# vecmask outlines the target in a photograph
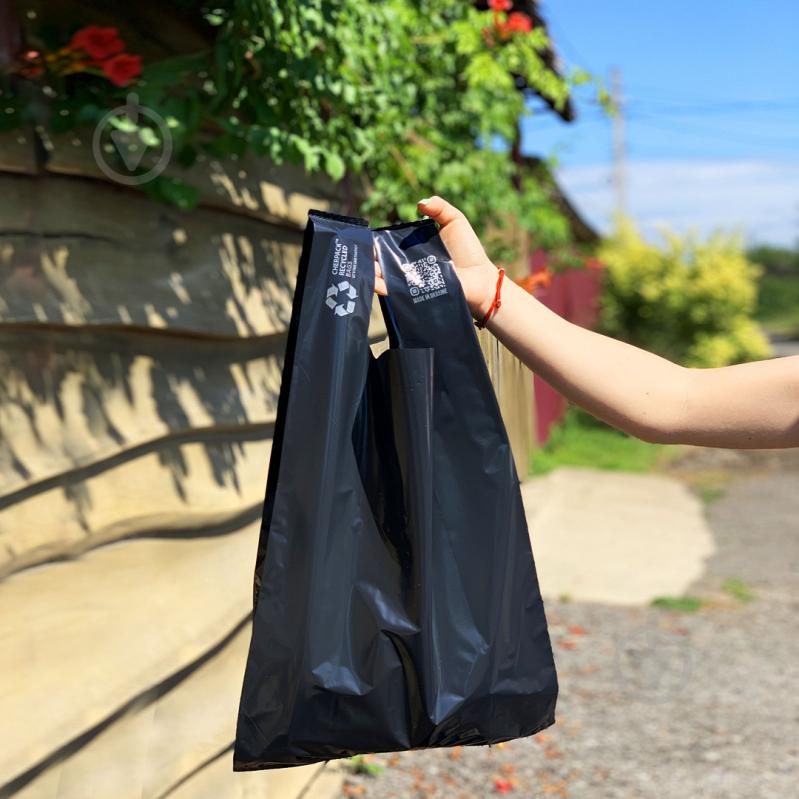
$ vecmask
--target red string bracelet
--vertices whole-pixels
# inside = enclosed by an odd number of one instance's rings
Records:
[[[494,299],[483,317],[479,322],[475,321],[476,327],[483,329],[491,315],[500,307],[501,303],[500,295],[502,282],[505,270],[500,267],[499,270]]]

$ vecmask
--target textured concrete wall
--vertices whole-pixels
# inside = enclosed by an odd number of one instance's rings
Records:
[[[36,161],[30,136],[16,134],[0,139],[0,640],[0,775],[0,792],[27,797],[145,797],[296,796],[317,774],[316,768],[235,776],[231,766],[235,718],[248,641],[252,574],[285,342],[303,227],[309,207],[337,207],[336,191],[322,180],[310,183],[300,171],[257,162],[201,162],[189,176],[203,197],[199,208],[188,214],[103,178],[84,142],[58,141],[46,165]],[[378,339],[384,331],[376,313],[372,333]]]
[[[311,182],[298,170],[257,162],[200,162],[189,176],[203,198],[197,210],[186,213],[104,179],[84,141],[58,140],[47,164],[35,161],[31,138],[16,134],[0,138],[0,641],[0,792],[26,797],[180,797],[295,796],[318,774],[316,768],[234,775],[230,766],[235,717],[248,640],[251,582],[284,349],[302,233],[308,208],[338,208],[336,189],[322,180]],[[530,379],[515,360],[484,332],[481,339],[514,445],[521,477],[526,474],[531,420]],[[377,343],[385,333],[376,302],[370,332]]]

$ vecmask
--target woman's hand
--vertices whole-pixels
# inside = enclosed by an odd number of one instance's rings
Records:
[[[501,308],[489,318],[486,328],[521,361],[572,402],[619,429],[647,441],[721,447],[756,448],[799,447],[799,356],[776,358],[715,368],[687,368],[643,349],[567,321],[540,302],[512,279],[503,283]],[[464,214],[436,195],[419,203],[419,210],[440,224],[440,235],[452,259],[472,314],[480,319],[492,302],[498,273]],[[378,264],[377,293],[387,293]]]
[[[440,197],[435,196],[418,202],[420,212],[429,216],[439,224],[441,237],[451,257],[467,302],[475,318],[481,318],[487,310],[493,299],[497,277],[497,268],[489,259],[480,241],[469,222],[462,212]],[[387,287],[379,264],[376,259],[375,267],[376,271],[375,289],[378,294],[387,295]]]

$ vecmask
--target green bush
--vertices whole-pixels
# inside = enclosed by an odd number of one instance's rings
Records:
[[[747,257],[764,268],[767,275],[790,276],[799,276],[799,245],[793,249],[767,245],[758,245],[747,250]]]
[[[758,305],[755,316],[764,328],[771,333],[799,337],[799,269],[795,275],[780,275],[767,273],[760,279]]]
[[[205,49],[156,60],[145,54],[141,76],[122,88],[111,83],[90,63],[76,72],[82,53],[70,43],[79,23],[68,13],[17,14],[27,60],[0,66],[0,130],[36,128],[58,134],[92,130],[106,119],[108,109],[124,104],[132,92],[143,106],[167,121],[175,162],[190,167],[199,157],[238,158],[248,153],[277,163],[290,162],[348,183],[342,195],[363,203],[349,210],[380,224],[415,217],[418,200],[434,192],[452,198],[477,226],[495,260],[509,261],[521,256],[519,243],[507,233],[511,220],[546,249],[567,248],[572,238],[570,223],[552,186],[540,176],[522,172],[509,152],[518,135],[520,117],[536,114],[528,100],[536,94],[561,111],[576,87],[589,88],[601,107],[610,107],[602,82],[578,68],[554,68],[547,29],[525,13],[485,9],[463,0],[216,0],[212,3],[171,0],[209,44]],[[189,210],[200,198],[187,175],[174,174],[141,184],[150,195]],[[162,133],[147,113],[125,122],[144,147],[159,147]],[[116,20],[131,33],[144,23],[120,8],[101,17],[82,11],[85,21]]]
[[[674,447],[642,441],[607,424],[576,405],[570,404],[563,418],[553,429],[546,443],[532,452],[530,474],[544,475],[562,466],[582,466],[602,469],[635,472],[647,472],[676,454],[679,450]]]
[[[692,234],[681,236],[666,232],[661,247],[644,240],[630,219],[618,222],[615,232],[600,246],[599,257],[607,266],[601,304],[600,329],[604,332],[691,367],[715,367],[767,357],[769,353],[768,340],[752,318],[757,302],[757,282],[762,272],[761,267],[746,258],[739,235],[717,232],[703,241]]]

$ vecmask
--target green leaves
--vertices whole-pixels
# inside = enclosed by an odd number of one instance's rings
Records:
[[[325,167],[327,172],[333,180],[338,180],[344,175],[346,167],[343,158],[335,152],[327,152],[325,155]]]
[[[199,197],[197,189],[178,179],[164,175],[160,175],[144,183],[142,187],[148,195],[160,201],[174,205],[183,210],[189,211],[196,207]]]
[[[22,105],[17,98],[9,97],[4,94],[0,99],[0,132],[12,130],[21,126],[23,117],[22,109]]]
[[[512,189],[514,166],[507,154],[494,151],[493,142],[515,140],[525,97],[516,87],[515,76],[523,77],[528,87],[549,97],[555,105],[565,102],[571,86],[588,80],[581,71],[566,81],[546,67],[541,54],[548,43],[544,29],[500,35],[493,12],[480,11],[465,0],[216,0],[193,11],[211,43],[206,51],[146,63],[141,80],[133,87],[142,104],[167,120],[177,163],[192,164],[200,153],[221,157],[251,153],[275,161],[300,163],[308,173],[323,172],[336,181],[349,172],[361,174],[369,192],[361,209],[379,223],[415,214],[418,196],[435,192],[449,196],[469,214],[478,229],[496,228],[495,219],[512,216],[547,244],[568,239],[568,225],[540,187],[527,180],[521,192]],[[92,124],[123,95],[91,93],[87,82],[73,81],[60,102],[57,124],[64,128]],[[195,200],[184,183],[164,179],[150,189],[153,195],[188,209]],[[12,112],[0,118],[0,127],[20,125],[18,108],[9,102]],[[150,148],[157,145],[155,128],[143,126],[137,133]],[[178,0],[187,14],[197,6]]]
[[[665,243],[659,246],[644,239],[629,219],[620,219],[614,233],[603,243],[599,256],[606,268],[602,301],[602,320],[603,332],[636,344],[687,366],[714,367],[767,357],[769,343],[751,320],[756,298],[758,267],[748,260],[737,237],[719,232],[701,240],[694,234],[678,235],[663,230]]]

